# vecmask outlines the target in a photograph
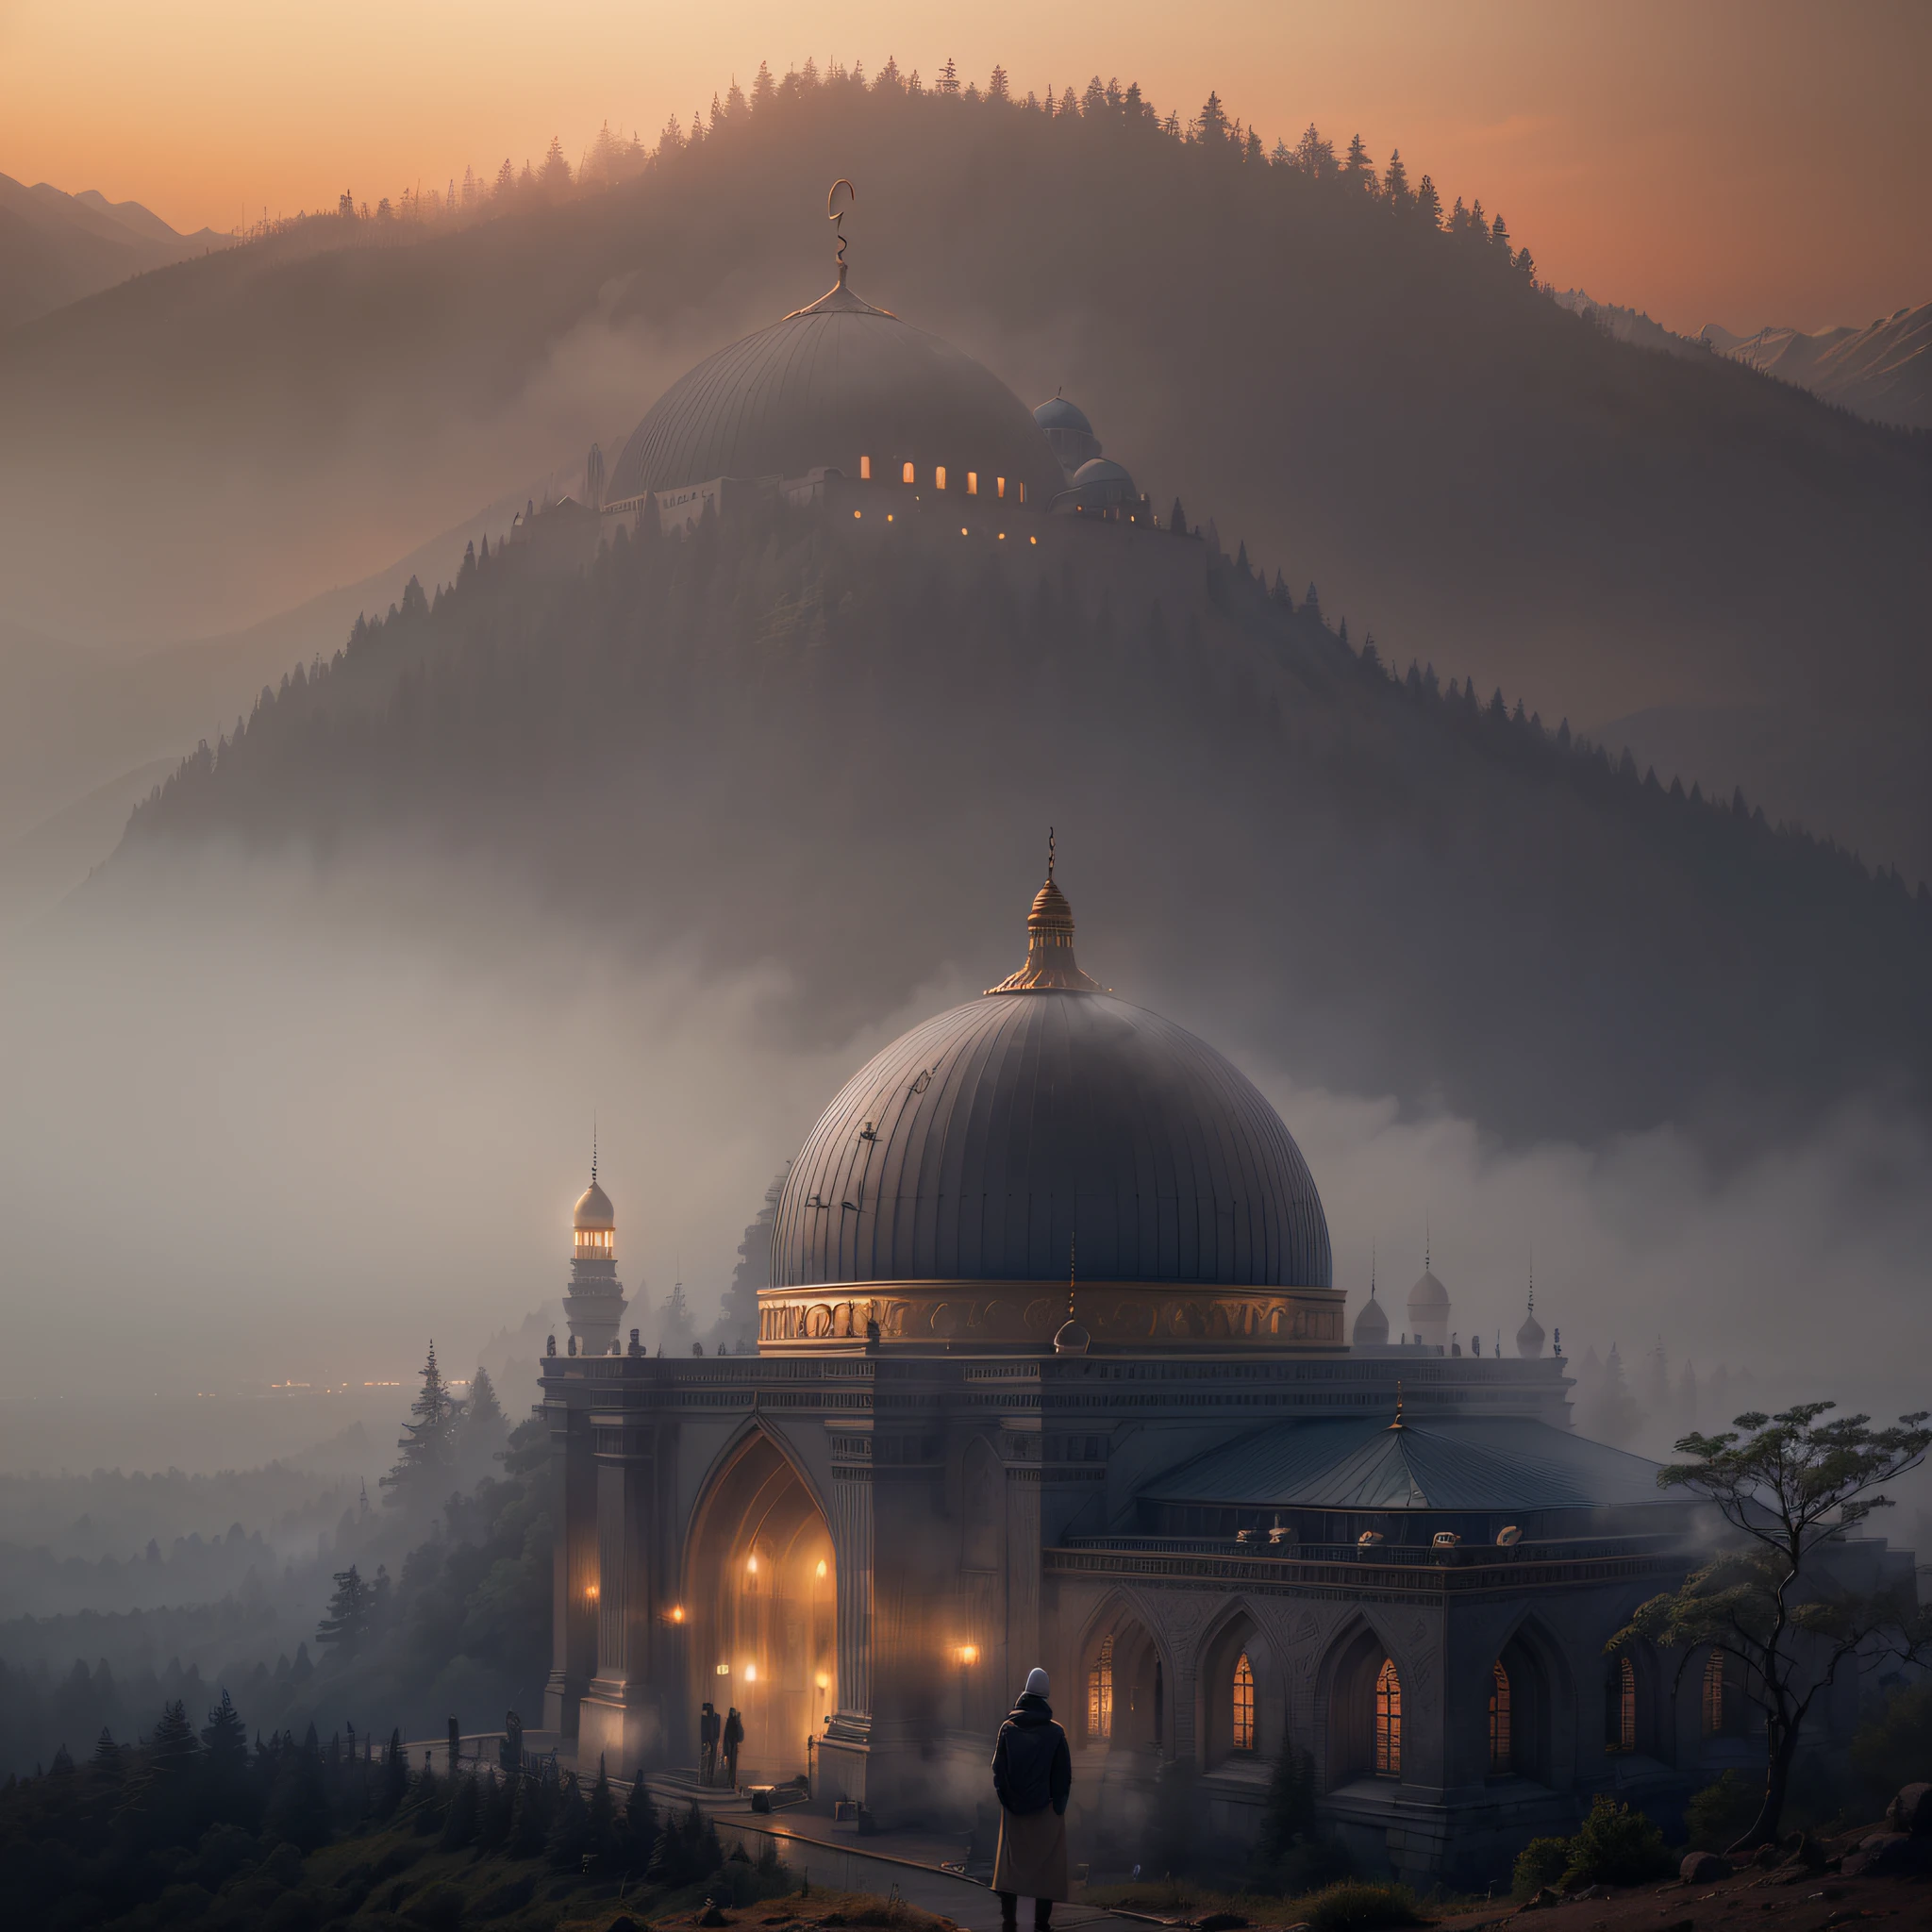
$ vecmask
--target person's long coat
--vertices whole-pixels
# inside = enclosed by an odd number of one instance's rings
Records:
[[[1071,1754],[1066,1738],[1043,1697],[1024,1695],[1001,1728],[992,1764],[994,1786],[1001,1807],[1001,1828],[994,1864],[993,1890],[1041,1900],[1064,1901],[1069,1897],[1068,1856],[1064,1815],[1071,1790]]]

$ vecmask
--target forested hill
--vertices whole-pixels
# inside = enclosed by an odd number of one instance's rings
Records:
[[[1617,343],[1532,286],[1519,231],[1505,249],[1481,180],[1424,180],[1430,157],[1399,127],[1351,157],[1344,128],[1297,144],[1297,128],[1241,130],[1239,78],[1209,109],[1101,87],[1043,106],[809,70],[723,104],[708,127],[669,135],[633,178],[550,205],[539,179],[454,229],[324,216],[308,230],[149,275],[0,340],[0,564],[18,617],[43,629],[207,635],[383,567],[501,488],[602,442],[611,452],[663,387],[703,354],[814,297],[830,280],[824,188],[842,175],[859,191],[843,227],[859,292],[974,352],[1032,404],[1063,386],[1158,503],[1178,492],[1407,654],[1425,648],[1580,723],[1657,708],[1788,707],[1793,743],[1820,731],[1819,715],[1924,717],[1932,699],[1932,450],[1716,357],[1686,361]],[[1793,767],[1774,810],[1932,872],[1932,829],[1888,792],[1890,773],[1825,813]]]
[[[1307,1080],[1452,1107],[1510,1135],[1576,1134],[1723,1114],[1766,1128],[1871,1087],[1921,1092],[1932,1056],[1932,904],[1736,800],[1687,796],[1427,666],[1396,668],[1326,625],[1319,608],[1187,536],[1060,525],[1034,550],[772,507],[704,525],[694,538],[628,538],[577,574],[540,570],[523,546],[476,558],[454,587],[358,628],[331,665],[292,678],[140,812],[95,897],[166,883],[166,855],[218,836],[344,864],[361,853],[483,858],[513,889],[505,920],[541,917],[638,958],[694,951],[717,973],[777,969],[780,1033],[823,1044],[894,1008],[950,962],[987,985],[1012,967],[1048,822],[1056,824],[1085,966],[1120,991]]]

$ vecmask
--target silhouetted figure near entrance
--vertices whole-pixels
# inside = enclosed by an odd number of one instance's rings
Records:
[[[744,1729],[741,1716],[734,1706],[729,1709],[722,1730],[722,1744],[725,1772],[723,1783],[735,1791],[738,1782],[738,1757],[744,1736]]]
[[[717,1755],[722,1723],[712,1704],[707,1700],[702,1707],[699,1736],[700,1749],[700,1784],[710,1788],[716,1781]]]
[[[1065,1732],[1054,1720],[1047,1699],[1048,1679],[1043,1668],[1030,1671],[1024,1691],[999,1731],[992,1765],[993,1783],[1002,1811],[992,1886],[1000,1898],[1004,1932],[1016,1927],[1018,1900],[1022,1894],[1035,1899],[1035,1932],[1049,1932],[1052,1902],[1068,1898],[1068,1858],[1064,1817],[1072,1783],[1071,1755]]]

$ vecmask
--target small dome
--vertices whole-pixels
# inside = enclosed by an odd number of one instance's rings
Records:
[[[1524,1322],[1518,1329],[1516,1339],[1519,1356],[1525,1358],[1536,1358],[1541,1356],[1544,1341],[1544,1331],[1534,1316],[1533,1296]]]
[[[1372,1294],[1358,1313],[1353,1325],[1352,1340],[1356,1346],[1379,1346],[1388,1343],[1390,1325],[1386,1313],[1372,1291]]]
[[[1056,508],[1097,510],[1138,502],[1139,493],[1133,478],[1124,466],[1110,458],[1096,456],[1082,463],[1074,473],[1070,487],[1056,499]]]
[[[1034,416],[1041,430],[1071,429],[1092,436],[1091,421],[1075,404],[1059,394],[1034,408]]]
[[[580,1232],[615,1230],[612,1206],[608,1196],[593,1176],[590,1185],[577,1200],[574,1212],[574,1230]]]
[[[1085,1355],[1090,1351],[1091,1338],[1089,1330],[1072,1315],[1058,1330],[1054,1339],[1054,1348],[1057,1355]]]
[[[1411,1317],[1426,1312],[1445,1316],[1450,1305],[1450,1298],[1444,1285],[1426,1267],[1424,1272],[1410,1291],[1407,1299],[1407,1307]]]

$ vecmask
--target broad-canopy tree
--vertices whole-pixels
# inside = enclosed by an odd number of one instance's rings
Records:
[[[1764,1715],[1766,1754],[1765,1788],[1757,1817],[1731,1849],[1741,1852],[1776,1840],[1797,1750],[1816,1701],[1847,1664],[1868,1666],[1881,1657],[1917,1658],[1932,1651],[1932,1612],[1919,1607],[1910,1578],[1866,1592],[1847,1585],[1825,1547],[1890,1502],[1882,1487],[1923,1463],[1932,1443],[1926,1410],[1905,1415],[1892,1426],[1874,1429],[1865,1414],[1826,1419],[1837,1404],[1818,1400],[1771,1415],[1753,1410],[1736,1417],[1734,1429],[1714,1435],[1690,1434],[1674,1445],[1688,1459],[1659,1469],[1658,1487],[1684,1487],[1711,1500],[1732,1533],[1725,1544],[1676,1590],[1648,1600],[1606,1648],[1613,1652],[1636,1639],[1683,1653],[1678,1677],[1698,1650],[1714,1649],[1740,1664],[1741,1691]]]

